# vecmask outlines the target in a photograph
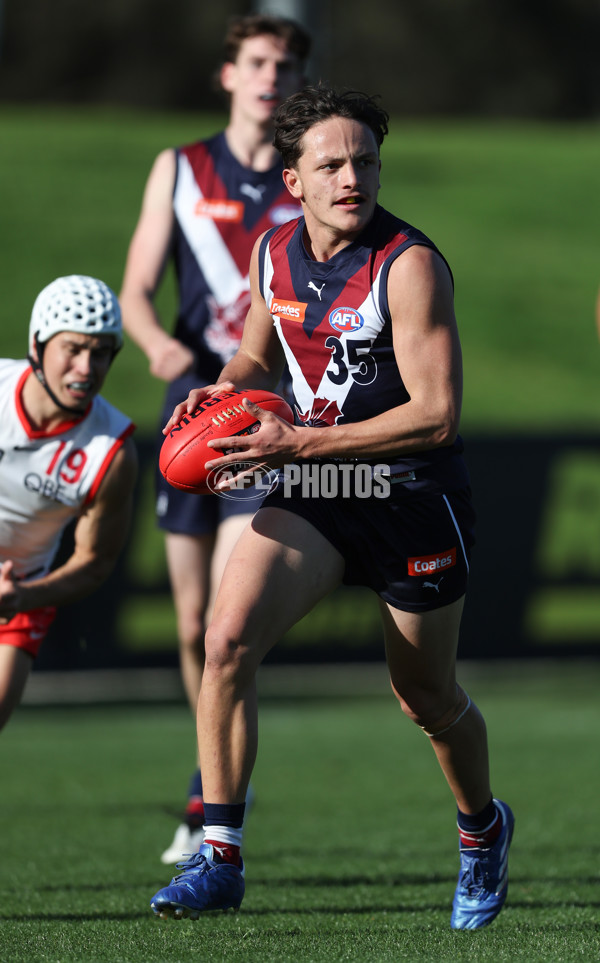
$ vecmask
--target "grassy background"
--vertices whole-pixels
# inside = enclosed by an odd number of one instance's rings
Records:
[[[597,201],[600,185],[600,126],[593,124],[559,124],[407,121],[396,117],[384,145],[381,202],[428,233],[447,256],[455,274],[457,311],[463,346],[465,377],[462,434],[596,432],[600,421],[600,352],[593,318],[599,282]],[[128,242],[138,215],[145,178],[159,149],[212,133],[222,125],[224,117],[125,111],[0,106],[0,182],[3,186],[0,240],[0,262],[3,272],[0,354],[19,357],[25,353],[26,332],[33,301],[40,288],[60,274],[87,273],[101,277],[119,291]],[[153,526],[154,482],[149,471],[143,478],[129,564],[156,592],[126,601],[120,613],[120,634],[131,648],[175,649],[175,623],[167,591],[162,537]],[[107,379],[105,394],[136,420],[139,438],[154,432],[165,386],[149,376],[144,355],[128,341]],[[167,325],[174,315],[174,284],[169,273],[158,301]],[[352,619],[374,621],[362,595],[356,592]],[[584,608],[577,599],[567,601],[559,624],[584,614]],[[597,630],[595,610],[584,621],[589,636]],[[590,497],[594,498],[598,475],[594,471]],[[555,618],[547,604],[541,618]]]
[[[395,119],[383,148],[382,203],[429,234],[448,258],[455,274],[457,307],[465,360],[464,431],[596,429],[600,415],[597,387],[600,361],[594,322],[594,306],[599,283],[597,198],[600,186],[600,127],[590,124],[487,124],[481,121],[425,123]],[[138,214],[145,178],[159,149],[214,132],[224,118],[117,111],[11,108],[0,106],[0,181],[3,185],[0,261],[3,267],[1,353],[21,357],[33,299],[41,287],[60,274],[87,273],[100,277],[119,291],[128,242]],[[129,344],[111,373],[105,393],[132,416],[143,432],[153,430],[163,386],[149,377],[144,357]],[[168,324],[173,314],[173,285],[169,277],[159,300]]]
[[[239,914],[209,914],[197,922],[158,921],[148,908],[151,895],[171,877],[157,857],[172,834],[188,775],[192,735],[188,712],[180,706],[19,710],[1,740],[3,843],[0,882],[0,960],[15,963],[181,963],[190,959],[292,963],[336,963],[340,961],[568,961],[597,959],[600,954],[597,736],[600,665],[566,666],[463,666],[463,681],[488,719],[494,791],[514,807],[517,822],[511,860],[511,884],[506,908],[489,930],[454,934],[448,923],[458,864],[453,803],[424,735],[401,716],[392,696],[261,699],[261,745],[253,782],[257,798],[246,829],[247,895]],[[382,693],[388,693],[382,668]]]

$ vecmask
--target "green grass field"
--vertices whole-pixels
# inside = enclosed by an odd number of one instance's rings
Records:
[[[421,122],[392,118],[390,137],[384,142],[381,203],[430,234],[450,261],[456,278],[456,301],[465,361],[464,431],[596,429],[600,420],[600,404],[597,389],[600,359],[594,321],[594,306],[599,283],[597,198],[600,185],[600,127],[596,124],[493,124],[482,121]],[[127,247],[139,210],[145,178],[159,149],[214,132],[222,123],[222,117],[119,111],[0,106],[0,180],[4,184],[0,252],[3,274],[0,352],[8,356],[24,354],[25,332],[36,292],[58,274],[87,273],[101,277],[119,290]],[[129,343],[112,372],[106,390],[112,400],[131,414],[142,432],[154,429],[163,387],[150,378],[142,353]],[[159,302],[168,324],[173,314],[173,284],[168,280]]]
[[[322,963],[342,961],[569,961],[600,958],[597,734],[600,665],[465,666],[467,686],[484,711],[490,731],[495,791],[513,804],[517,821],[508,907],[488,931],[455,935],[447,925],[457,869],[453,803],[422,735],[402,718],[391,697],[264,700],[261,718],[261,747],[254,783],[258,802],[249,820],[246,843],[248,891],[241,913],[212,915],[196,923],[161,923],[150,914],[149,897],[170,878],[157,859],[172,833],[193,752],[193,726],[184,706],[20,709],[0,740],[4,836],[0,880],[0,963],[179,963],[190,959]],[[464,432],[596,431],[600,420],[598,381],[600,357],[593,316],[599,279],[597,205],[600,165],[599,125],[394,121],[383,150],[383,203],[433,236],[453,266],[465,364]],[[0,254],[3,271],[0,355],[23,356],[31,306],[38,290],[59,274],[90,273],[118,288],[147,173],[159,149],[215,131],[223,118],[111,111],[0,107],[0,178],[3,184]],[[143,434],[153,431],[164,389],[150,378],[141,353],[128,342],[109,377],[105,394],[133,417]],[[162,542],[148,524],[139,559],[141,567],[161,567]],[[166,319],[173,315],[173,287],[169,278],[159,300]],[[163,599],[161,612],[173,626],[170,603]]]
[[[505,910],[488,930],[455,934],[448,925],[457,867],[454,805],[424,735],[404,719],[391,696],[262,699],[261,744],[253,783],[257,797],[246,831],[247,894],[240,913],[210,914],[198,921],[164,922],[152,917],[148,900],[171,876],[157,858],[173,831],[192,752],[190,719],[182,706],[19,709],[1,739],[3,844],[0,880],[0,960],[12,963],[179,963],[190,960],[274,963],[335,963],[343,961],[557,961],[596,960],[600,955],[598,804],[600,781],[597,752],[600,670],[599,665],[525,665],[516,667],[464,665],[463,680],[485,714],[489,727],[494,791],[512,803],[517,819],[511,862],[511,885]]]

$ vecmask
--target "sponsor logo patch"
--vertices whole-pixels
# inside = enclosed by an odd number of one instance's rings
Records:
[[[411,576],[419,576],[428,575],[443,571],[456,565],[456,547],[449,550],[433,555],[413,557],[408,558],[408,574]]]
[[[281,300],[277,298],[273,298],[270,307],[270,314],[276,317],[285,318],[300,323],[304,323],[307,304],[290,300]]]
[[[352,332],[361,328],[364,323],[364,319],[358,312],[351,308],[347,307],[336,307],[329,313],[329,322],[332,328],[339,332]]]
[[[209,218],[215,221],[221,221],[235,223],[239,223],[243,220],[244,207],[243,203],[239,201],[220,199],[201,198],[197,202],[195,206],[194,212],[196,216]]]
[[[296,218],[300,217],[302,213],[302,209],[300,205],[286,204],[282,204],[272,209],[269,214],[270,222],[276,225],[280,225]]]

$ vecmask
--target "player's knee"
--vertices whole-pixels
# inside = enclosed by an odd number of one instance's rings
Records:
[[[413,694],[409,697],[405,697],[394,688],[404,713],[429,736],[433,738],[440,736],[458,724],[469,710],[471,706],[470,696],[457,684],[451,698],[432,698],[431,693]]]
[[[234,627],[225,620],[212,622],[208,627],[205,638],[205,672],[215,673],[223,677],[238,678],[245,677],[252,672],[252,661],[248,647],[242,643]]]
[[[185,650],[188,653],[199,658],[203,658],[204,652],[204,639],[206,627],[204,620],[201,615],[194,613],[180,613],[178,620],[178,636],[180,648]]]

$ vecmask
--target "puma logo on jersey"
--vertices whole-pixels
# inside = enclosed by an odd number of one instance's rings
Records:
[[[308,288],[314,290],[317,294],[319,298],[320,301],[321,299],[321,293],[324,287],[325,287],[325,283],[324,283],[319,287],[312,281],[311,280],[308,284]]]
[[[253,202],[257,204],[261,203],[262,197],[266,189],[265,185],[254,186],[254,185],[247,183],[243,183],[240,187],[240,193],[250,198]]]
[[[423,581],[423,588],[434,588],[439,595],[440,589],[440,584],[443,579],[443,575],[436,583],[429,581]]]

